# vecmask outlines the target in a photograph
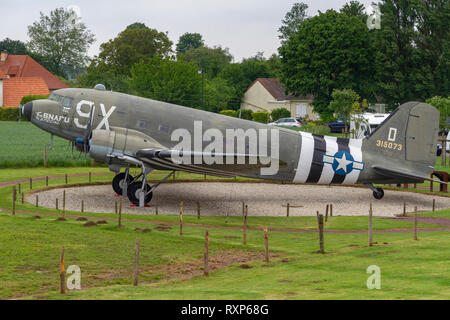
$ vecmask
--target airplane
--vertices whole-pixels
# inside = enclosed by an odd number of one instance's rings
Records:
[[[99,84],[92,89],[73,88],[56,90],[46,99],[29,102],[22,107],[22,114],[35,125],[53,135],[69,140],[76,149],[100,163],[106,163],[116,175],[112,182],[112,187],[117,194],[126,196],[134,205],[145,206],[150,202],[157,187],[177,171],[228,177],[238,176],[298,183],[329,185],[348,185],[363,184],[372,190],[375,199],[382,199],[385,191],[374,184],[420,183],[425,180],[441,182],[427,177],[434,171],[440,112],[429,104],[418,102],[409,102],[400,106],[375,130],[368,136],[361,139],[349,139],[319,135],[283,128],[269,126],[264,124],[126,94],[106,90],[104,85]],[[164,179],[151,186],[147,184],[147,175],[154,170],[171,171]],[[139,166],[142,172],[134,178],[129,172],[130,166]]]

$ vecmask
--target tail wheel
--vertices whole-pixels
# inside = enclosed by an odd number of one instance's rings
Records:
[[[374,198],[378,200],[382,199],[384,196],[384,190],[380,188],[377,188],[377,191],[374,191],[373,194]]]
[[[139,206],[139,199],[142,187],[142,182],[134,182],[128,186],[127,195],[130,202],[137,206]],[[144,204],[148,204],[151,201],[152,197],[152,192],[145,195]],[[150,189],[151,188],[147,183],[144,188],[144,192],[147,193]]]
[[[113,189],[116,193],[117,194],[122,195],[125,182],[125,178],[126,174],[124,173],[118,173],[114,178],[112,182]],[[133,181],[133,177],[130,175],[128,175],[128,184],[129,184]]]

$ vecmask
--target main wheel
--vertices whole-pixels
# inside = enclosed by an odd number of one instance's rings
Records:
[[[123,187],[125,182],[125,173],[118,173],[114,178],[112,182],[112,185],[113,189],[116,193],[117,194],[122,195],[123,191]],[[128,175],[128,184],[129,184],[133,181],[133,177],[130,175]]]
[[[128,186],[127,195],[130,202],[137,206],[139,206],[139,199],[142,187],[142,183],[140,182],[134,182]],[[145,205],[149,203],[151,201],[152,197],[152,192],[147,194],[146,195],[144,201]],[[144,188],[144,192],[147,193],[150,189],[151,188],[147,183]]]
[[[377,191],[374,191],[373,194],[374,198],[378,200],[382,199],[384,195],[384,190],[380,188],[377,188]]]

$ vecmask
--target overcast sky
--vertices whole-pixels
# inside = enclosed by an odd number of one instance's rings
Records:
[[[28,41],[27,26],[38,20],[40,11],[47,15],[53,9],[60,7],[78,6],[81,11],[82,20],[95,35],[97,41],[92,46],[89,51],[90,56],[98,54],[100,44],[113,38],[128,25],[134,22],[143,22],[149,27],[162,31],[167,32],[170,39],[175,45],[182,34],[186,32],[195,32],[200,33],[208,46],[220,45],[229,48],[236,61],[255,55],[259,51],[263,51],[266,58],[276,52],[280,44],[278,37],[278,29],[285,15],[296,1],[282,0],[130,0],[124,1],[102,0],[69,0],[65,1],[47,0],[17,0],[4,2],[0,6],[4,12],[0,29],[0,40],[7,37],[24,41]],[[304,2],[309,6],[308,15],[315,15],[318,10],[325,11],[332,8],[338,11],[348,0],[308,0]],[[359,0],[368,8],[373,0]]]

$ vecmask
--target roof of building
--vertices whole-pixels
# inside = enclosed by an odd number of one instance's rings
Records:
[[[14,77],[12,78],[8,78],[3,80],[3,105],[9,107],[17,107],[20,103],[23,96],[30,95],[46,95],[50,94],[49,90],[46,83],[43,78],[39,77],[26,77],[22,78]]]
[[[5,79],[6,77],[6,76],[0,68],[0,79]]]
[[[313,95],[311,94],[306,95],[308,96],[297,96],[297,97],[289,94],[287,95],[285,94],[285,90],[283,86],[278,80],[277,78],[257,78],[249,87],[246,91],[248,91],[254,84],[258,82],[277,100],[313,100]]]
[[[3,71],[4,74],[10,76],[11,78],[16,77],[41,77],[45,82],[49,90],[54,90],[64,88],[68,88],[68,86],[57,77],[47,70],[32,58],[27,55],[8,55],[5,62],[0,62],[0,71]]]

